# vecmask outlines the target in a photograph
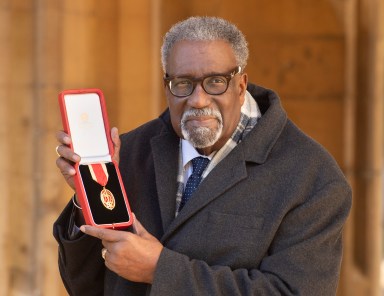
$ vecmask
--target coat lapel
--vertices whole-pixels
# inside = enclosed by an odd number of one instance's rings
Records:
[[[171,223],[168,228],[164,228],[165,232],[162,238],[163,242],[181,225],[197,212],[199,211],[212,201],[217,198],[236,184],[247,177],[245,161],[241,150],[234,153],[230,153],[226,158],[226,161],[220,162],[203,181],[195,192],[193,196],[184,207],[177,217]]]
[[[175,209],[177,186],[177,172],[178,164],[179,142],[179,138],[174,134],[169,132],[165,132],[151,140],[151,144],[153,153],[156,183],[163,230],[165,231],[175,216]]]

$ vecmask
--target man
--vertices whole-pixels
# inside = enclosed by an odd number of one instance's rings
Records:
[[[164,86],[169,108],[157,119],[119,137],[116,128],[111,131],[116,150],[115,157],[120,163],[120,170],[135,218],[132,232],[101,229],[82,225],[82,214],[72,203],[68,205],[54,225],[54,234],[59,244],[59,265],[64,284],[71,295],[208,295],[334,295],[337,287],[342,253],[342,228],[351,207],[351,193],[350,188],[333,158],[318,144],[302,133],[287,117],[276,93],[249,83],[245,69],[248,56],[247,44],[243,35],[235,26],[222,19],[210,17],[193,17],[177,24],[166,34],[162,48],[162,60],[164,72]],[[80,159],[68,148],[71,139],[61,131],[57,137],[59,141],[57,165],[72,188],[74,171],[72,164]]]

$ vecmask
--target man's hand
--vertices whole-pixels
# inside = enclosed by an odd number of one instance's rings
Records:
[[[105,259],[105,266],[120,276],[131,281],[147,283],[152,284],[155,270],[163,245],[143,227],[133,214],[134,218],[133,226],[135,233],[106,229],[85,225],[81,226],[80,230],[89,235],[93,236],[102,240],[102,244],[106,248]]]
[[[73,152],[69,146],[72,142],[72,141],[69,135],[62,131],[58,131],[56,135],[59,145],[56,150],[60,157],[57,158],[56,163],[61,172],[69,186],[75,190],[74,182],[73,177],[76,173],[74,167],[75,163],[80,162],[80,156]],[[117,128],[113,127],[111,130],[111,136],[114,147],[114,152],[113,159],[119,164],[119,158],[120,146],[121,144]]]

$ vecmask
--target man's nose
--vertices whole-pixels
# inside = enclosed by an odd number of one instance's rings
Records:
[[[202,83],[197,83],[197,84],[193,92],[189,97],[188,100],[188,104],[192,107],[198,109],[206,107],[211,103],[211,95],[207,94],[203,88],[201,84]]]

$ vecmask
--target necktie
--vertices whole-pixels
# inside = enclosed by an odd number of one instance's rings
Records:
[[[189,199],[193,193],[197,188],[201,181],[202,177],[201,175],[207,166],[210,160],[207,158],[201,157],[197,157],[193,159],[192,158],[192,163],[193,169],[192,173],[188,179],[186,185],[181,201],[179,208],[179,212],[180,211]]]

